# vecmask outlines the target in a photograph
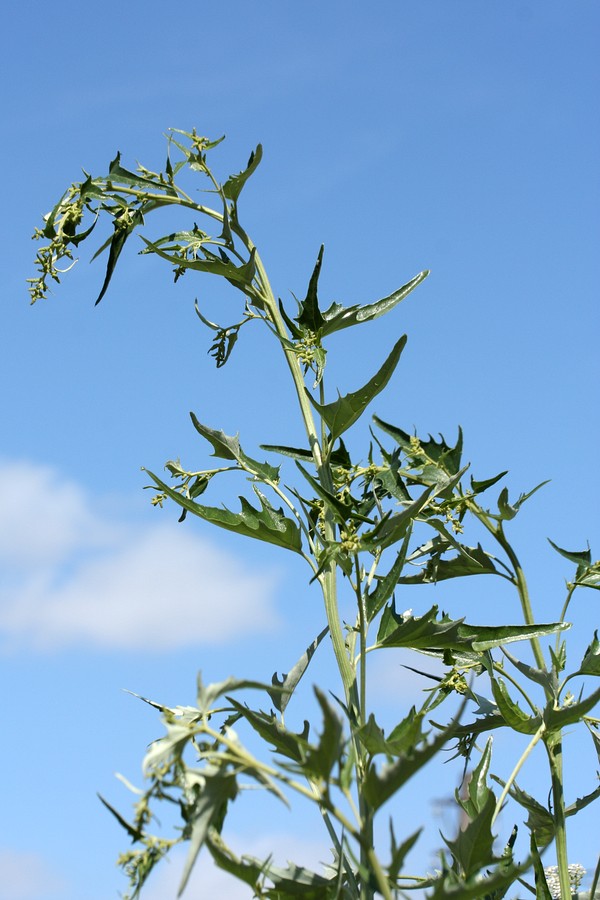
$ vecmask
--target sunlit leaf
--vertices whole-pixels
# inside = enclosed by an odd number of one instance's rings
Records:
[[[236,797],[238,789],[235,775],[219,766],[215,771],[203,770],[203,785],[197,789],[188,824],[190,831],[190,844],[177,896],[181,896],[188,882],[193,867],[200,851],[206,839],[209,828],[213,826],[219,831],[229,803]]]
[[[317,292],[318,282],[322,263],[324,248],[321,244],[318,256],[309,284],[305,300],[300,303],[300,310],[296,320],[301,327],[309,330],[315,334],[318,334],[323,324],[324,320],[319,308]]]
[[[244,497],[240,497],[241,513],[235,513],[225,508],[210,507],[199,504],[183,495],[169,486],[149,470],[145,470],[155,483],[169,498],[189,512],[217,526],[244,536],[255,538],[300,553],[302,548],[301,533],[296,523],[284,515],[282,510],[275,509],[261,493],[255,489],[261,505],[260,510],[252,506]]]
[[[383,315],[392,309],[414,290],[428,275],[429,271],[425,270],[417,275],[413,279],[389,296],[370,304],[344,307],[336,303],[323,313],[324,322],[321,327],[321,332],[323,336],[360,323],[373,320]]]
[[[591,712],[600,700],[600,686],[586,698],[578,702],[557,709],[549,704],[544,712],[544,719],[548,731],[558,732],[563,728],[567,726],[581,721],[584,716]]]
[[[213,447],[214,451],[213,456],[225,459],[236,460],[244,469],[253,473],[261,479],[277,483],[279,479],[279,467],[273,467],[268,462],[261,463],[246,455],[241,448],[238,435],[228,436],[222,431],[217,431],[201,424],[192,411],[190,415],[195,428]]]
[[[430,434],[428,440],[418,439],[399,428],[383,421],[375,415],[373,419],[376,425],[389,435],[393,437],[407,457],[412,460],[413,464],[422,466],[427,463],[433,464],[444,471],[448,475],[454,475],[460,470],[463,444],[462,429],[459,428],[457,443],[453,448],[445,442],[444,436],[440,435],[440,441],[436,441]]]
[[[398,363],[407,339],[405,334],[397,342],[384,363],[376,374],[360,390],[348,394],[329,404],[319,405],[308,391],[307,394],[315,408],[322,417],[331,432],[332,441],[338,437],[354,424],[360,417],[372,400],[376,396],[383,390],[389,381]]]
[[[229,199],[237,203],[240,194],[244,186],[247,181],[257,168],[262,159],[263,151],[262,145],[258,144],[256,150],[251,153],[246,169],[236,175],[231,175],[222,187],[224,196]]]
[[[593,640],[586,649],[581,665],[578,672],[583,675],[600,675],[600,644],[597,631],[595,631]]]
[[[569,551],[561,548],[551,540],[547,539],[551,545],[560,555],[574,563],[579,567],[588,568],[592,562],[591,551],[589,547],[585,550],[581,551]]]
[[[272,679],[274,690],[267,689],[276,709],[281,713],[283,713],[296,687],[307,669],[310,662],[320,643],[329,631],[329,626],[326,626],[309,646],[291,670],[279,679],[277,672],[274,673]]]

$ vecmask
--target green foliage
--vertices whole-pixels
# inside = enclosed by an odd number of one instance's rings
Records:
[[[364,459],[353,459],[342,441],[392,379],[407,339],[401,335],[375,374],[361,388],[326,402],[327,337],[392,312],[429,274],[423,271],[385,298],[365,304],[320,306],[318,286],[325,253],[321,246],[304,298],[293,312],[275,299],[259,252],[240,223],[238,200],[263,157],[260,144],[242,171],[220,182],[206,160],[218,144],[194,132],[172,131],[164,172],[124,169],[118,153],[105,174],[71,185],[33,236],[45,242],[35,257],[38,273],[29,283],[32,302],[42,298],[73,262],[73,251],[92,236],[99,221],[108,219],[112,232],[93,256],[108,255],[97,303],[105,297],[125,244],[151,213],[175,207],[182,216],[182,229],[143,242],[142,255],[153,254],[171,264],[176,281],[190,271],[222,277],[243,296],[242,309],[233,325],[221,326],[195,311],[211,335],[209,352],[219,369],[228,362],[248,321],[264,324],[286,362],[306,441],[304,448],[272,443],[261,448],[277,460],[258,461],[243,450],[239,440],[190,417],[206,454],[226,465],[188,470],[177,460],[168,460],[164,479],[146,469],[160,507],[167,500],[205,522],[299,554],[307,565],[307,579],[321,594],[326,623],[290,670],[265,684],[231,678],[215,685],[198,680],[196,706],[168,708],[146,700],[161,713],[165,733],[149,747],[144,760],[145,790],[139,791],[132,822],[103,800],[134,845],[120,860],[130,882],[130,898],[137,897],[153,868],[176,844],[188,844],[181,892],[201,852],[209,853],[218,866],[250,887],[256,897],[370,900],[377,895],[390,900],[418,888],[429,898],[502,898],[518,880],[540,899],[551,896],[539,853],[554,843],[562,895],[569,890],[566,821],[600,797],[598,786],[568,805],[564,799],[562,731],[584,725],[600,760],[599,721],[591,715],[600,698],[600,689],[581,688],[577,699],[565,688],[573,678],[600,676],[600,646],[596,632],[576,669],[567,674],[566,611],[578,587],[600,588],[600,567],[589,551],[554,550],[576,567],[562,608],[545,623],[536,622],[522,566],[504,530],[541,485],[511,501],[505,486],[491,507],[483,499],[507,473],[466,481],[461,429],[454,446],[441,437],[419,437],[373,416],[373,442]],[[225,839],[229,808],[247,787],[259,788],[283,803],[300,800],[318,807],[332,844],[332,862],[322,875],[291,863],[286,867],[232,852]],[[472,769],[455,798],[461,827],[444,841],[439,872],[423,877],[406,874],[406,861],[421,832],[411,827],[398,844],[392,819],[388,851],[372,838],[380,812],[420,770],[439,761],[450,744]],[[418,613],[396,611],[396,591],[474,576],[499,577],[514,594],[520,622],[474,625],[440,612],[437,605]],[[443,661],[443,675],[427,676],[435,684],[386,735],[367,699],[370,654],[400,647]],[[286,727],[285,713],[326,636],[339,673],[338,698],[315,686],[319,724],[306,720],[300,733]],[[529,743],[505,781],[492,774],[492,732],[514,731]],[[546,749],[550,793],[540,801],[520,788],[515,779],[539,743]],[[520,861],[514,858],[516,827],[497,853],[497,815],[505,803],[525,810],[530,838]],[[240,511],[198,502],[224,473],[240,474],[255,496],[240,496]],[[181,823],[173,838],[154,834],[155,811],[164,802],[179,810]],[[182,179],[200,175],[215,207],[196,203]],[[430,713],[458,695],[461,706],[445,725],[434,723]],[[342,591],[356,601],[354,622],[341,621],[339,601]],[[531,649],[534,665],[510,653],[511,643]],[[244,734],[264,747],[261,755],[249,750]],[[284,484],[280,473],[291,459],[293,464]],[[498,798],[490,788],[490,778],[503,788]],[[522,879],[532,869],[535,886]],[[257,691],[267,709],[251,700]]]

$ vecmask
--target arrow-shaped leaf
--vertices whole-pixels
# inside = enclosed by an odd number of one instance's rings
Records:
[[[406,284],[390,295],[374,303],[363,305],[356,305],[346,308],[336,303],[323,313],[322,335],[325,336],[348,327],[378,318],[388,312],[398,304],[422,282],[428,275],[430,271],[426,270],[421,272]]]
[[[338,437],[356,422],[370,403],[385,387],[389,381],[397,365],[407,340],[406,334],[398,340],[389,355],[377,373],[359,390],[340,397],[335,401],[325,405],[318,404],[307,390],[308,397],[329,428],[332,440]]]

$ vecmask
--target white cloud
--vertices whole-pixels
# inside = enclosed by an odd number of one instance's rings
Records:
[[[147,648],[166,651],[192,644],[221,643],[240,634],[271,629],[278,626],[272,600],[277,579],[275,573],[252,570],[189,527],[163,523],[136,526],[95,513],[97,502],[75,483],[59,478],[51,469],[22,463],[0,466],[3,502],[0,507],[0,544],[4,544],[4,584],[0,606],[0,624],[5,650],[23,645],[43,649],[85,644],[103,648]]]
[[[42,857],[34,853],[0,848],[0,900],[59,900],[59,896],[64,896],[65,882]]]

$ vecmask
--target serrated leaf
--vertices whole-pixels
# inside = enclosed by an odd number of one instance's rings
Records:
[[[450,725],[445,729],[430,742],[421,747],[413,747],[394,762],[385,766],[378,772],[372,763],[363,782],[364,797],[374,812],[388,800],[418,771],[430,760],[453,735],[454,729],[464,709],[464,701],[457,715]]]
[[[437,621],[438,608],[436,604],[421,617],[413,617],[410,613],[398,614],[393,603],[384,610],[377,638],[377,646],[398,647],[407,647],[424,650],[469,650],[479,653],[512,641],[527,640],[534,636],[544,636],[562,630],[566,627],[564,623],[555,623],[548,625],[536,625],[472,626],[465,623],[464,619],[452,620],[445,614]]]
[[[235,175],[229,177],[222,187],[224,196],[236,204],[241,192],[247,181],[256,170],[262,159],[263,151],[262,145],[259,143],[255,151],[251,153],[246,169]]]
[[[122,184],[150,188],[153,190],[160,189],[170,196],[177,197],[177,193],[174,188],[163,182],[154,179],[148,178],[139,173],[131,172],[121,166],[120,161],[121,154],[118,151],[115,159],[110,163],[108,181],[113,182],[117,181]]]
[[[406,717],[396,725],[387,738],[375,719],[372,712],[367,722],[356,731],[356,735],[370,755],[384,754],[390,758],[397,757],[407,752],[424,740],[422,729],[423,716],[417,713],[414,705]]]
[[[517,669],[530,680],[541,685],[546,688],[551,689],[553,676],[551,672],[542,670],[524,663],[514,656],[503,647],[502,652]]]
[[[299,734],[290,731],[284,727],[275,715],[251,709],[228,695],[227,700],[234,708],[271,747],[276,752],[296,762],[300,762],[303,758],[308,747],[309,722],[305,720],[303,732]]]
[[[188,259],[175,253],[170,253],[160,247],[158,242],[153,242],[141,236],[148,250],[165,259],[177,268],[178,267],[200,271],[222,276],[237,286],[241,286],[245,292],[251,294],[251,286],[256,270],[254,259],[256,250],[252,249],[250,259],[244,264],[237,266],[229,260],[218,257],[203,248],[206,259]]]
[[[458,473],[461,464],[463,440],[461,427],[459,428],[457,442],[454,447],[448,446],[442,434],[437,442],[430,434],[428,440],[418,439],[418,451],[415,442],[414,437],[397,427],[385,422],[375,415],[373,419],[376,425],[392,437],[398,444],[407,457],[414,459],[416,464],[421,456],[420,464],[428,462],[443,470],[446,474],[452,476]]]
[[[322,417],[331,432],[331,439],[335,440],[358,420],[370,403],[385,387],[389,381],[397,365],[407,340],[405,334],[396,343],[385,361],[376,374],[360,390],[338,397],[337,401],[323,405],[318,404],[307,390],[307,395],[317,411]]]
[[[483,549],[479,543],[476,548],[460,545],[463,552],[456,556],[446,559],[432,555],[428,564],[421,569],[418,574],[405,576],[400,579],[400,583],[405,584],[432,583],[454,578],[485,574],[499,574],[491,558]]]
[[[254,488],[261,505],[260,510],[252,506],[244,497],[240,497],[241,513],[235,513],[225,508],[210,507],[199,504],[176,491],[147,469],[147,473],[154,482],[169,498],[189,512],[217,526],[241,535],[254,538],[283,547],[298,553],[302,553],[302,542],[300,530],[295,522],[284,515],[282,509],[276,510],[261,492]]]
[[[283,674],[282,679],[279,679],[276,671],[273,675],[272,684],[275,690],[267,690],[275,707],[280,713],[284,713],[293,693],[305,672],[320,643],[330,630],[327,625],[307,648],[298,661],[288,673]]]
[[[302,771],[306,776],[321,779],[325,782],[330,782],[332,770],[337,761],[341,764],[344,745],[343,726],[341,720],[328,702],[323,692],[315,685],[314,692],[323,714],[323,728],[317,745],[310,745],[302,764]]]
[[[360,549],[367,550],[385,549],[405,537],[413,522],[421,511],[434,495],[432,486],[427,488],[423,493],[400,513],[396,514],[389,514],[383,517],[372,530],[361,535],[360,540]]]
[[[407,283],[387,297],[370,304],[350,306],[346,308],[336,303],[323,313],[324,322],[321,327],[321,334],[325,336],[354,325],[373,320],[387,313],[402,301],[409,294],[429,275],[429,270],[421,272]]]
[[[550,705],[544,710],[544,721],[549,732],[555,732],[567,726],[578,722],[593,709],[600,700],[600,688],[597,688],[595,691],[582,701],[557,709]]]
[[[213,447],[214,451],[213,456],[219,458],[235,460],[246,470],[267,481],[279,482],[279,467],[273,467],[268,462],[261,463],[246,455],[241,448],[238,435],[228,436],[222,431],[217,431],[201,424],[192,411],[190,415],[195,428]]]
[[[495,811],[495,798],[492,792],[488,790],[483,806],[476,814],[459,832],[454,840],[444,839],[463,875],[467,879],[478,872],[482,868],[493,863],[495,859],[493,848],[495,837],[492,833],[491,828]]]

